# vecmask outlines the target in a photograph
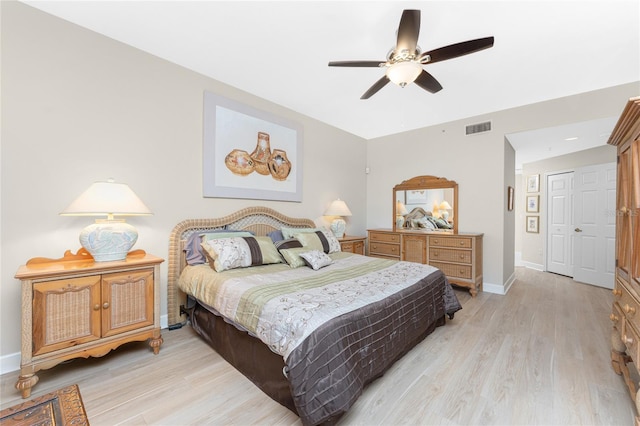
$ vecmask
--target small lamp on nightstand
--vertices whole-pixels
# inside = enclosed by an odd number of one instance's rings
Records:
[[[398,201],[397,200],[396,207],[396,227],[398,228],[402,228],[404,224],[405,220],[404,216],[408,214],[408,212],[405,206],[402,202]]]
[[[448,221],[449,216],[449,212],[452,208],[450,204],[446,201],[443,201],[439,206],[439,210],[442,217],[445,221]]]
[[[96,219],[95,223],[88,226],[82,230],[79,237],[80,243],[93,257],[96,262],[125,260],[127,254],[138,238],[137,230],[131,225],[120,219],[114,219],[114,216],[131,216],[152,215],[150,211],[131,189],[128,185],[121,183],[116,183],[112,178],[105,182],[95,182],[65,209],[59,214],[65,216],[106,216],[108,219]]]
[[[330,228],[334,235],[338,238],[344,237],[345,227],[346,229],[346,223],[342,217],[347,216],[352,216],[352,214],[345,202],[339,199],[335,199],[330,205],[324,213],[325,216],[338,216],[332,222]]]

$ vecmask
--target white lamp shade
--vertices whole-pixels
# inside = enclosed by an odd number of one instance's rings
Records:
[[[391,65],[386,72],[386,76],[394,83],[402,87],[409,83],[415,81],[422,71],[422,68],[420,64],[412,61],[403,61]]]
[[[352,214],[345,202],[339,199],[335,199],[330,205],[324,213],[325,216],[352,216]]]
[[[451,205],[446,201],[444,201],[440,204],[439,209],[442,210],[452,209]]]
[[[399,215],[403,216],[408,214],[408,212],[405,205],[402,202],[398,201],[397,200],[396,209],[396,215]]]
[[[67,216],[109,216],[118,215],[122,216],[143,215],[151,215],[152,213],[149,209],[138,197],[128,185],[110,180],[106,182],[95,182],[66,208],[59,214]]]
[[[111,261],[118,261],[126,259],[127,254],[138,238],[137,229],[121,220],[114,220],[113,216],[151,215],[152,213],[129,187],[130,186],[110,180],[106,182],[97,182],[93,184],[66,208],[59,214],[67,216],[107,216],[108,220],[99,220],[83,229],[79,238],[81,244],[93,257],[96,262]]]

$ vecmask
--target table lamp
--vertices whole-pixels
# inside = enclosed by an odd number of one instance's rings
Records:
[[[404,216],[408,214],[408,212],[405,206],[402,202],[398,201],[397,200],[396,207],[396,227],[400,228],[403,227],[405,220]]]
[[[447,201],[443,201],[439,206],[439,210],[442,217],[445,221],[448,221],[449,215],[449,210],[453,208],[450,205]]]
[[[93,257],[96,262],[124,260],[138,238],[138,231],[122,219],[115,219],[114,216],[133,216],[152,215],[150,211],[131,189],[128,185],[121,183],[116,183],[112,178],[105,182],[95,182],[66,208],[59,214],[65,216],[106,216],[106,219],[96,219],[95,223],[88,226],[81,231],[79,238],[81,244]]]
[[[344,237],[345,227],[346,229],[346,223],[342,217],[347,216],[352,216],[352,214],[345,202],[339,199],[337,199],[332,202],[328,208],[324,213],[325,216],[338,216],[331,222],[330,228],[333,234],[338,238]]]

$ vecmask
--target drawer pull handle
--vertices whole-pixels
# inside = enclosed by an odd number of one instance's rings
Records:
[[[100,309],[100,305],[99,304],[96,304],[96,306],[95,304],[93,308],[96,312],[97,311]]]
[[[624,334],[622,341],[627,345],[633,345],[634,343],[634,339],[625,335]]]
[[[609,318],[612,322],[617,323],[619,321],[619,317],[613,313],[611,313]]]
[[[612,292],[614,296],[619,297],[621,296],[622,292],[620,289],[613,289]]]
[[[104,302],[103,307],[103,309],[108,309],[110,305],[109,306],[109,302]]]
[[[625,304],[624,309],[625,313],[629,314],[630,315],[634,315],[636,311],[636,308],[634,307],[632,307],[627,304]]]
[[[464,259],[464,255],[460,255],[460,257],[459,255],[460,259]]]
[[[465,245],[464,244],[463,240],[462,242],[461,240],[459,244],[461,245],[459,246],[461,246]]]
[[[438,255],[437,251],[436,253],[435,251],[433,254],[434,257],[437,257]]]
[[[436,244],[436,246],[439,242],[439,240],[438,239],[434,239],[434,244]]]

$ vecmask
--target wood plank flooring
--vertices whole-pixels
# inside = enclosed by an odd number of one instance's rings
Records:
[[[339,425],[633,425],[633,405],[621,377],[615,374],[610,365],[610,311],[612,296],[609,290],[578,283],[557,275],[517,267],[517,280],[506,296],[483,293],[472,299],[464,290],[455,290],[464,307],[446,326],[441,327],[399,361],[381,378],[371,384],[348,413],[340,420]],[[286,425],[301,424],[297,416],[270,399],[202,342],[189,327],[174,331],[163,330],[164,345],[155,357],[145,343],[130,343],[102,358],[75,360],[38,373],[40,381],[33,390],[33,398],[74,383],[79,386],[91,425],[181,425],[222,424],[245,425],[255,424]],[[0,410],[23,401],[14,387],[18,372],[1,375]]]

